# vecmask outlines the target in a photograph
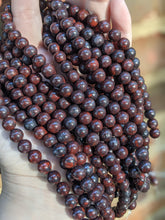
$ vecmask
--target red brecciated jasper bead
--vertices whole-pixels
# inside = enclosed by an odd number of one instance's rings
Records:
[[[50,161],[46,160],[41,160],[38,164],[38,170],[42,173],[47,174],[51,169],[52,165],[51,165]]]
[[[28,158],[29,162],[34,163],[39,163],[41,160],[42,156],[40,151],[38,150],[32,150],[28,152]]]
[[[70,208],[71,209],[72,209],[76,207],[78,203],[78,199],[76,195],[72,194],[68,194],[65,198],[65,203],[66,207]]]
[[[32,145],[30,141],[25,139],[24,139],[20,141],[19,140],[18,146],[18,150],[22,153],[29,153],[27,152],[31,151]]]
[[[62,196],[65,196],[69,194],[70,189],[69,185],[65,182],[61,182],[57,184],[57,193]]]
[[[14,142],[18,142],[22,140],[23,138],[23,134],[22,130],[18,129],[13,129],[10,133],[10,139]]]
[[[0,105],[0,118],[2,119],[6,118],[9,114],[10,113],[8,108],[6,106]]]
[[[6,130],[9,131],[13,130],[16,126],[16,122],[14,118],[9,116],[7,118],[3,119],[2,123],[2,127]]]
[[[58,184],[60,182],[61,176],[59,172],[55,170],[54,171],[50,171],[47,176],[47,179],[49,183],[54,184]]]
[[[35,126],[34,133],[34,137],[39,140],[43,138],[48,132],[47,131],[44,127],[40,126],[36,127]]]
[[[80,207],[81,206],[77,206],[73,209],[72,210],[72,215],[73,219],[83,219],[85,216],[85,212],[84,208]]]

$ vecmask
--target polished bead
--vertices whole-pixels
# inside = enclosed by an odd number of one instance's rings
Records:
[[[151,163],[150,162],[146,160],[142,160],[142,162],[141,160],[138,166],[140,170],[144,173],[149,173],[151,170]]]
[[[43,138],[48,132],[47,131],[44,127],[40,126],[38,126],[34,128],[34,137],[39,140]]]
[[[99,142],[99,137],[97,133],[92,132],[87,136],[87,140],[86,140],[89,145],[92,146],[96,146]]]
[[[38,74],[32,74],[34,73],[30,74],[29,79],[30,82],[36,85],[40,83],[41,79],[41,76]]]
[[[77,71],[73,70],[72,70],[68,72],[67,75],[69,79],[72,83],[77,82],[75,81],[79,80],[80,77]]]
[[[36,150],[32,150],[28,152],[28,158],[29,162],[34,163],[39,163],[41,160],[42,156],[40,151]]]
[[[137,127],[135,123],[131,122],[130,122],[126,124],[124,128],[124,130],[126,134],[126,135],[130,135],[131,136],[135,134],[136,134],[137,130]]]
[[[114,78],[111,77],[111,78],[106,79],[101,85],[102,90],[107,93],[109,93],[113,90],[115,85]]]
[[[28,57],[32,58],[33,57],[37,54],[37,50],[35,46],[29,45],[25,47],[24,50],[24,54]],[[17,44],[16,46],[18,47]]]
[[[62,159],[62,165],[65,169],[67,169],[65,168],[70,169],[76,166],[77,164],[77,157],[73,154],[69,154],[65,155]]]
[[[119,41],[121,37],[121,32],[118,30],[112,29],[109,33],[109,39],[113,41]]]
[[[75,180],[80,181],[85,178],[86,174],[86,171],[84,167],[82,166],[77,166],[73,168],[71,172],[72,174],[72,176]]]
[[[83,92],[81,90],[77,90],[73,92],[71,96],[71,100],[76,104],[80,104],[84,101],[85,97]]]
[[[80,60],[81,58],[82,61],[86,61],[90,59],[91,58],[91,54],[92,55],[90,50],[86,48],[81,48],[83,49],[79,50],[78,55]]]
[[[86,214],[89,219],[95,219],[97,217],[98,213],[97,209],[93,206],[90,206],[90,207],[86,209]]]
[[[85,46],[85,42],[84,38],[83,38],[79,36],[75,38],[72,42],[73,49],[74,48],[77,50],[81,49]]]
[[[99,156],[103,157],[107,155],[109,150],[108,146],[105,144],[100,142],[96,147],[96,151]]]
[[[115,117],[113,115],[107,114],[105,118],[104,119],[104,123],[106,126],[106,127],[110,128],[114,126],[116,123]]]
[[[93,58],[98,59],[102,54],[100,49],[96,47],[97,48],[93,48],[91,49],[92,57]]]
[[[65,155],[67,151],[67,149],[64,144],[63,144],[58,143],[54,145],[53,148],[53,154],[58,157],[62,157],[65,156]]]
[[[60,51],[58,53],[57,51],[54,55],[54,60],[58,63],[60,63],[66,60],[66,56],[64,52]]]
[[[54,184],[58,184],[60,182],[61,176],[59,172],[55,170],[54,171],[50,171],[47,176],[47,179],[49,183]]]
[[[14,129],[10,131],[10,139],[14,142],[20,142],[23,138],[23,134],[22,130],[18,129]]]
[[[50,161],[46,160],[41,160],[38,164],[38,168],[39,172],[46,174],[48,174],[48,173],[51,169],[52,166],[51,165]]]
[[[118,103],[116,102],[111,102],[108,107],[110,113],[114,115],[118,113],[120,111],[120,107]]]
[[[23,92],[25,96],[29,96],[30,97],[36,94],[37,92],[37,88],[34,84],[30,83],[26,84],[23,88]]]
[[[65,182],[61,182],[57,184],[57,193],[62,196],[65,196],[69,194],[70,189],[69,185]]]
[[[73,194],[68,194],[65,198],[65,203],[66,207],[67,207],[71,209],[75,208],[77,206],[78,202],[78,201],[77,197]]]
[[[130,45],[130,43],[128,39],[126,38],[121,38],[118,43],[119,48],[123,50],[128,50]]]
[[[107,128],[103,128],[101,132],[100,133],[100,139],[103,141],[107,142],[111,139],[112,135],[112,132],[108,129]]]
[[[112,134],[116,137],[121,137],[123,133],[123,130],[120,124],[116,124],[112,129]]]
[[[103,125],[101,121],[96,119],[94,119],[91,123],[90,125],[92,130],[97,133],[101,131],[102,131],[103,127]]]
[[[79,122],[85,125],[90,124],[92,120],[92,115],[88,112],[81,112],[79,115]]]
[[[21,110],[20,110],[15,113],[15,117],[16,121],[21,122],[21,123],[24,122],[25,119],[27,119],[27,115],[25,111]]]
[[[159,137],[160,136],[160,132],[159,129],[151,129],[150,134],[153,139],[154,137],[154,139]]]
[[[54,65],[50,64],[45,64],[42,68],[41,70],[43,74],[46,78],[50,78],[52,75],[56,74],[56,71]]]
[[[114,137],[112,137],[108,144],[108,146],[109,146],[111,150],[115,151],[119,149],[120,145],[120,142],[118,138]]]
[[[72,208],[72,215],[73,219],[79,220],[84,218],[85,214],[85,210],[81,207],[80,206],[76,206],[73,210]]]
[[[123,159],[127,158],[128,154],[128,151],[126,147],[122,146],[115,152],[116,154],[116,155],[119,159]]]
[[[87,192],[91,191],[94,187],[95,185],[93,181],[90,177],[87,177],[83,179],[80,184],[81,188],[86,192]]]
[[[2,119],[6,118],[9,114],[10,113],[8,108],[6,106],[0,105],[0,118]]]
[[[93,112],[93,116],[98,119],[103,119],[106,115],[106,109],[105,108],[101,106],[97,106],[94,110]]]
[[[99,64],[98,61],[94,58],[90,59],[89,59],[86,64],[87,71],[93,72],[94,71],[98,69],[99,68]]]
[[[11,67],[15,67],[13,68],[19,69],[20,68],[22,64],[20,59],[18,58],[13,58],[10,62]]]
[[[4,118],[2,122],[2,126],[6,131],[10,131],[14,129],[16,125],[16,121],[14,120],[15,119],[9,116],[5,118],[5,120]]]
[[[29,153],[27,152],[31,151],[32,145],[30,141],[25,139],[21,140],[20,140],[18,144],[18,150],[22,153]]]
[[[125,59],[125,55],[123,51],[121,50],[115,50],[112,54],[112,58],[113,62],[120,63],[122,63]],[[126,64],[125,65],[126,67]]]

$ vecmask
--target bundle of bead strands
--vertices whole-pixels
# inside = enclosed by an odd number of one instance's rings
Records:
[[[150,136],[157,139],[160,134],[155,116],[143,77],[140,75],[139,60],[136,56],[136,50],[130,47],[129,39],[121,38],[121,33],[117,30],[110,30],[110,24],[106,21],[99,21],[97,15],[91,14],[86,10],[59,0],[49,1],[41,0],[40,6],[43,23],[43,43],[45,47],[52,55],[54,62],[47,64],[45,56],[37,53],[37,48],[29,44],[28,39],[24,38],[19,31],[14,29],[10,5],[6,6],[2,15],[3,29],[0,50],[0,82],[2,95],[0,99],[0,118],[3,119],[2,125],[5,130],[10,131],[10,139],[18,144],[18,150],[22,153],[27,153],[29,162],[38,164],[38,170],[46,175],[49,183],[57,185],[57,193],[65,198],[65,204],[71,211],[73,219],[80,219],[111,220],[122,217],[127,211],[135,209],[138,192],[147,192],[154,181],[150,176],[151,166],[149,159],[149,148]],[[49,148],[56,157],[60,158],[60,166],[65,169],[68,182],[62,181],[60,172],[52,169],[50,161],[42,158],[42,152],[32,148],[32,143],[28,140],[23,139],[23,130],[16,128],[16,121],[23,124],[25,128],[33,133],[35,138],[43,141],[44,145]],[[113,208],[112,201],[117,198],[117,204]]]

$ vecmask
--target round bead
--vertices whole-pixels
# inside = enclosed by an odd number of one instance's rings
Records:
[[[70,169],[76,166],[77,162],[77,159],[75,155],[71,154],[69,154],[65,155],[62,159],[62,166],[65,168]]]
[[[65,203],[66,207],[67,207],[71,209],[75,208],[77,206],[78,202],[78,201],[77,197],[73,194],[68,194],[65,198]]]
[[[13,129],[10,133],[10,139],[14,142],[20,142],[23,138],[23,134],[22,130],[18,129]]]
[[[72,215],[73,219],[83,219],[85,215],[85,211],[82,207],[78,206],[77,206],[73,209],[72,210]]]
[[[16,121],[14,120],[15,119],[9,116],[7,118],[3,119],[2,124],[2,126],[5,130],[10,131],[14,129],[16,125]]]
[[[92,146],[96,146],[99,142],[99,137],[97,133],[92,132],[87,136],[87,140],[86,140],[89,145]]]
[[[28,158],[29,162],[34,163],[39,163],[41,160],[42,156],[40,151],[36,150],[32,150],[28,152]]]
[[[61,176],[59,172],[55,170],[54,171],[50,171],[47,176],[47,179],[49,183],[54,184],[58,184],[60,182]]]
[[[32,145],[30,141],[25,139],[21,140],[20,140],[18,144],[18,150],[22,153],[29,153],[27,152],[31,151]]]
[[[46,174],[51,170],[51,165],[50,161],[46,160],[41,160],[38,164],[38,168],[39,172]]]
[[[57,193],[62,196],[65,196],[69,194],[70,189],[69,185],[65,182],[61,182],[57,184]]]

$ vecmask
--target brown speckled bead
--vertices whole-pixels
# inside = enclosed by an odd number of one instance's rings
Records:
[[[42,156],[40,151],[36,150],[32,150],[28,152],[28,158],[29,162],[34,163],[39,163],[41,160]]]
[[[10,113],[8,108],[6,106],[0,105],[0,118],[2,119],[6,118],[9,114]]]
[[[85,212],[84,208],[80,207],[81,206],[77,206],[73,209],[72,210],[72,215],[73,219],[78,220],[80,220],[84,218],[85,216]]]
[[[32,105],[27,108],[27,112],[28,116],[32,117],[30,118],[34,118],[41,112],[41,108],[37,105]]]
[[[31,58],[35,56],[37,53],[37,48],[35,46],[29,45],[24,48],[24,53],[27,57]]]
[[[69,207],[67,208],[72,209],[76,207],[78,203],[78,199],[77,199],[76,195],[72,194],[68,194],[65,198],[65,203],[66,207]]]
[[[49,114],[45,112],[42,112],[37,115],[37,119],[36,119],[38,124],[42,126],[46,124],[51,118]]]
[[[16,122],[13,117],[8,116],[7,118],[3,119],[2,124],[2,126],[5,130],[10,131],[14,129],[16,125]]]
[[[37,88],[34,84],[30,83],[29,83],[25,85],[23,89],[24,96],[25,95],[30,97],[37,93]]]
[[[27,152],[31,151],[32,145],[30,141],[25,139],[24,139],[20,141],[19,140],[18,146],[18,150],[22,153],[29,153]]]
[[[65,196],[69,194],[70,189],[69,185],[65,182],[61,182],[57,184],[57,193],[62,196]]]
[[[44,94],[47,94],[50,89],[50,84],[46,82],[40,82],[38,86],[38,91]]]
[[[34,133],[34,137],[39,140],[43,138],[48,132],[47,131],[44,127],[40,126],[36,127],[35,126]]]
[[[60,182],[61,176],[59,172],[55,170],[54,171],[50,171],[47,176],[47,179],[49,183],[54,184],[58,184]]]
[[[68,154],[62,158],[62,166],[65,168],[69,168],[70,169],[76,166],[77,164],[77,157],[73,154]]]
[[[12,129],[14,130],[10,131],[10,139],[14,142],[20,142],[23,138],[23,134],[22,130],[18,129]]]
[[[27,120],[27,115],[25,111],[21,110],[20,110],[15,113],[15,117],[16,121],[17,121],[22,123],[26,118]]]
[[[51,165],[50,161],[46,160],[41,160],[38,164],[38,168],[39,172],[46,174],[50,171],[52,166]]]
[[[23,109],[27,109],[26,108],[32,105],[32,101],[31,98],[27,97],[28,96],[24,96],[20,98],[18,102],[19,106]]]

